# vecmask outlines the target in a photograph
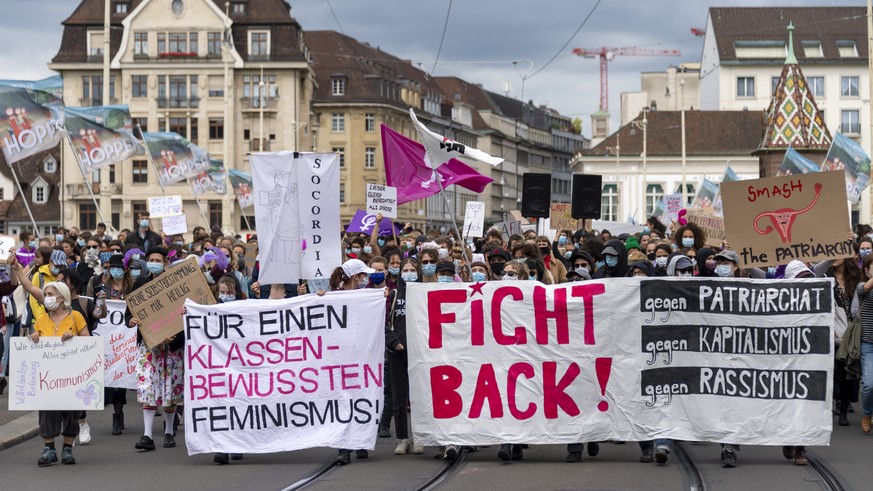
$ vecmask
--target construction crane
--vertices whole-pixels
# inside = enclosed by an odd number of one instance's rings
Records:
[[[636,48],[616,48],[602,47],[595,49],[590,49],[576,48],[572,50],[573,54],[585,58],[593,59],[599,57],[600,61],[600,106],[599,108],[601,112],[608,113],[608,62],[612,61],[614,57],[619,55],[626,56],[672,56],[677,57],[682,55],[678,50],[656,50]]]

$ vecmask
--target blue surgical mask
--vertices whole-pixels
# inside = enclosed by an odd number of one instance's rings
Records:
[[[384,247],[384,246],[386,242],[385,240],[380,238],[381,239],[377,239],[377,243],[380,248]]]
[[[483,282],[487,280],[486,274],[482,272],[472,272],[472,280],[475,282]]]
[[[351,249],[350,248],[346,248],[345,251],[346,255],[347,254],[351,253]]]
[[[37,247],[38,243],[36,240],[32,240],[34,241],[30,241],[28,245],[31,249],[35,249]]]
[[[389,267],[388,269],[388,273],[392,276],[396,277],[398,276],[400,272],[400,268],[398,267]]]
[[[64,236],[61,234],[56,234],[55,237],[56,243],[58,243],[58,245],[64,240]]]
[[[871,253],[871,249],[865,248],[859,250],[859,255],[861,258],[865,258],[867,255]]]
[[[529,275],[529,280],[533,281],[537,281],[537,279],[536,275],[531,275],[530,277]]]
[[[421,270],[422,268],[422,273],[426,276],[433,276],[436,272],[436,264],[423,264]]]
[[[50,265],[50,272],[51,272],[53,276],[57,276],[60,272],[60,269],[52,265],[51,267]]]
[[[693,247],[694,243],[694,238],[684,237],[683,237],[681,241],[682,242],[682,246],[688,248]]]
[[[562,235],[562,236],[559,237],[558,242],[559,245],[565,245],[567,241],[567,237]]]
[[[651,230],[650,227],[646,226],[642,228],[644,229],[643,230],[642,233],[645,234],[649,234]]]
[[[77,239],[77,244],[79,247],[83,247],[85,244],[86,243],[84,239]]]
[[[110,268],[109,272],[112,278],[117,279],[121,279],[124,275],[124,270],[121,268],[117,267],[114,267]]]
[[[235,295],[231,294],[219,294],[218,297],[219,301],[223,303],[230,302],[236,300],[236,299]]]
[[[385,273],[383,272],[376,272],[378,273],[374,273],[370,274],[370,279],[373,283],[377,285],[383,283],[385,280]]]
[[[363,252],[367,254],[371,254],[372,252],[372,247],[368,245],[363,247]]]
[[[605,261],[605,264],[610,268],[614,268],[618,263],[618,257],[609,255],[608,255],[604,257]]]
[[[567,259],[568,259],[572,256],[572,252],[574,251],[565,251],[564,253],[564,257]]]
[[[715,274],[720,277],[727,277],[731,276],[732,273],[730,265],[723,264],[721,265],[717,265],[715,269]]]
[[[770,278],[775,277],[776,271],[777,268],[775,266],[771,266],[767,268],[767,273]]]
[[[603,261],[596,261],[595,264],[595,268],[598,269],[599,269],[605,265],[605,262]]]
[[[403,273],[402,273],[401,277],[404,281],[408,283],[415,282],[418,280],[418,274],[415,272],[405,272]]]
[[[146,265],[149,272],[153,274],[159,274],[163,272],[164,266],[162,263],[150,262],[149,261]]]
[[[454,282],[454,281],[453,277],[447,276],[439,276],[437,280],[438,283],[450,283]]]
[[[144,219],[139,221],[139,226],[142,228],[147,228],[149,225],[149,220],[146,220]]]
[[[141,269],[139,268],[133,268],[129,270],[130,272],[131,278],[136,279],[140,277],[141,273]]]

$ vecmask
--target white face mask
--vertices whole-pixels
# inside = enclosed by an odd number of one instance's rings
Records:
[[[446,248],[439,248],[438,251],[438,255],[440,259],[444,259],[448,257],[448,249]]]
[[[56,296],[44,296],[44,307],[49,311],[53,311],[57,309],[59,305],[59,302]]]
[[[657,266],[662,268],[666,267],[668,261],[668,257],[667,256],[663,256],[661,257],[656,257],[655,262]]]

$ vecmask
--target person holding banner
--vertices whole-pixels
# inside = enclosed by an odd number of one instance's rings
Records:
[[[85,320],[79,312],[72,310],[71,304],[70,291],[66,284],[59,282],[49,282],[42,288],[43,304],[47,313],[37,319],[34,325],[34,332],[29,336],[35,344],[43,337],[60,337],[61,341],[65,341],[75,336],[91,336]],[[45,445],[38,462],[38,466],[46,466],[58,462],[55,441],[58,435],[63,435],[63,444],[60,462],[68,466],[77,463],[72,453],[73,442],[80,432],[79,420],[80,410],[53,410],[51,411],[39,411],[39,431]]]
[[[144,435],[135,445],[136,449],[150,451],[156,448],[152,436],[154,419],[158,408],[163,407],[164,429],[164,448],[172,448],[176,446],[173,434],[176,406],[183,401],[184,335],[172,336],[150,349],[139,332],[137,338],[139,353],[137,368],[138,385],[137,390],[137,400],[143,405]],[[146,260],[148,274],[139,278],[134,285],[134,290],[159,277],[163,272],[166,266],[168,252],[164,247],[158,246],[147,251]],[[129,326],[138,328],[142,324],[139,319],[131,315],[128,308]]]
[[[217,285],[218,287],[216,297],[217,303],[227,303],[240,300],[244,300],[242,288],[235,276],[231,274],[227,274],[218,279]],[[213,460],[220,465],[226,465],[232,460],[241,460],[244,454],[215,453]]]
[[[623,277],[627,276],[628,269],[627,265],[628,255],[623,241],[616,239],[608,241],[602,252],[603,259],[605,264],[596,271],[593,278],[598,279],[618,277]]]

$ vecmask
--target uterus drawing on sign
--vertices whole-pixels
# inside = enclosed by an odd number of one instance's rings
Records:
[[[789,208],[782,208],[777,210],[761,212],[755,218],[753,222],[754,228],[757,233],[763,235],[767,235],[775,229],[779,235],[783,244],[791,241],[791,233],[794,222],[798,216],[811,210],[816,204],[820,197],[823,186],[820,182],[814,185],[815,195],[811,203],[802,209],[797,210]],[[767,225],[763,231],[758,225],[758,222],[765,217],[771,220],[773,226]]]
[[[274,175],[274,189],[262,191],[260,198],[261,204],[269,208],[270,222],[268,226],[273,233],[268,261],[273,262],[277,261],[277,256],[281,252],[282,256],[281,261],[287,264],[296,264],[302,262],[303,250],[301,242],[304,232],[303,228],[297,220],[282,219],[284,215],[298,216],[297,194],[298,195],[297,183],[289,182],[290,174],[284,171],[276,171]]]

